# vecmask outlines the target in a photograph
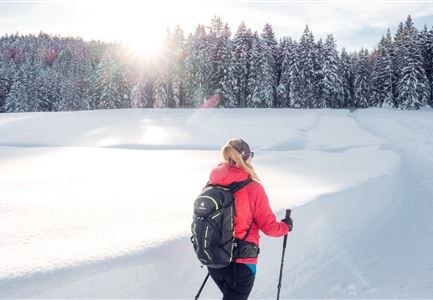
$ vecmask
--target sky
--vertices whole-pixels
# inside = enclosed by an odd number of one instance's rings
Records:
[[[242,20],[253,30],[261,31],[266,23],[271,23],[277,38],[288,36],[298,40],[307,24],[313,32],[316,38],[326,38],[326,35],[332,33],[337,41],[338,49],[345,48],[351,52],[365,47],[371,49],[376,45],[389,27],[394,32],[399,22],[404,21],[409,13],[419,29],[426,24],[430,29],[433,25],[433,0],[386,0],[372,1],[336,0],[332,1],[316,0],[196,0],[140,0],[0,0],[0,35],[16,33],[26,34],[43,32],[65,36],[80,36],[87,40],[96,39],[107,41],[123,41],[139,52],[150,53],[157,50],[167,28],[174,28],[177,24],[183,29],[186,35],[194,30],[198,24],[209,25],[212,17],[216,14],[229,24],[233,35]]]

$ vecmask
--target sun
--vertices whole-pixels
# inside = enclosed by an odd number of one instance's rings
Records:
[[[198,23],[203,23],[205,19],[210,19],[213,8],[212,0],[99,0],[89,1],[81,0],[68,2],[71,8],[71,13],[77,21],[77,26],[83,33],[84,37],[106,41],[111,41],[120,42],[130,48],[132,52],[143,57],[151,55],[157,55],[162,48],[167,33],[167,29],[172,30],[178,25],[186,32],[193,30]]]
[[[157,54],[162,46],[162,43],[165,37],[165,28],[169,26],[163,14],[161,4],[155,0],[154,4],[150,1],[125,1],[124,3],[119,1],[113,1],[111,4],[112,15],[116,15],[118,21],[109,26],[111,29],[110,31],[115,35],[117,39],[121,41],[136,54],[140,56],[149,56]]]
[[[126,45],[134,54],[139,56],[148,57],[157,55],[161,51],[163,38],[164,38],[162,31],[160,34],[156,34],[137,36],[132,36],[124,41]]]
[[[100,0],[87,1],[83,0],[75,0],[67,3],[71,9],[71,14],[77,22],[76,29],[79,29],[84,37],[106,41],[111,41],[120,42],[128,47],[136,54],[142,56],[154,55],[159,53],[166,37],[168,28],[171,32],[178,24],[185,32],[191,32],[198,23],[202,23],[211,18],[214,10],[214,0]]]

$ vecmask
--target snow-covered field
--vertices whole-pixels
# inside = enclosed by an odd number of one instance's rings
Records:
[[[281,219],[285,208],[293,208],[294,232],[289,235],[283,279],[282,297],[290,298],[332,297],[337,298],[433,298],[433,111],[429,109],[418,112],[371,109],[351,112],[344,110],[213,110],[138,110],[46,113],[0,114],[0,298],[45,297],[99,297],[178,298],[193,299],[206,273],[195,258],[189,239],[193,200],[205,183],[210,171],[220,160],[219,148],[231,137],[243,137],[256,153],[253,162],[269,196],[274,210]],[[250,298],[275,299],[283,239],[263,236],[256,283]],[[202,293],[202,298],[220,298],[220,293],[210,280]]]

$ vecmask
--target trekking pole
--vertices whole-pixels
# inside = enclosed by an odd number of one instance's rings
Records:
[[[278,289],[277,300],[279,300],[280,294],[281,283],[282,277],[283,266],[284,262],[284,258],[287,241],[287,233],[284,237],[283,246],[281,263],[280,270],[279,278]],[[286,211],[286,219],[290,218],[291,211],[292,210],[288,209]]]
[[[205,278],[196,296],[195,295],[195,300],[198,300],[201,293],[210,275],[209,273],[208,273]]]

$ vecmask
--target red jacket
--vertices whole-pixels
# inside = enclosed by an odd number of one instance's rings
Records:
[[[234,194],[235,198],[235,208],[236,214],[234,220],[235,238],[239,239],[243,239],[252,221],[254,221],[246,241],[254,243],[259,246],[260,237],[259,233],[259,229],[269,236],[278,237],[288,234],[288,226],[283,222],[278,222],[270,207],[269,200],[263,187],[258,181],[252,181]],[[234,182],[245,181],[248,177],[248,173],[240,167],[224,163],[220,164],[211,172],[209,180],[210,184],[228,185]],[[248,258],[244,259],[236,259],[236,262],[253,264],[257,264],[257,258]]]

